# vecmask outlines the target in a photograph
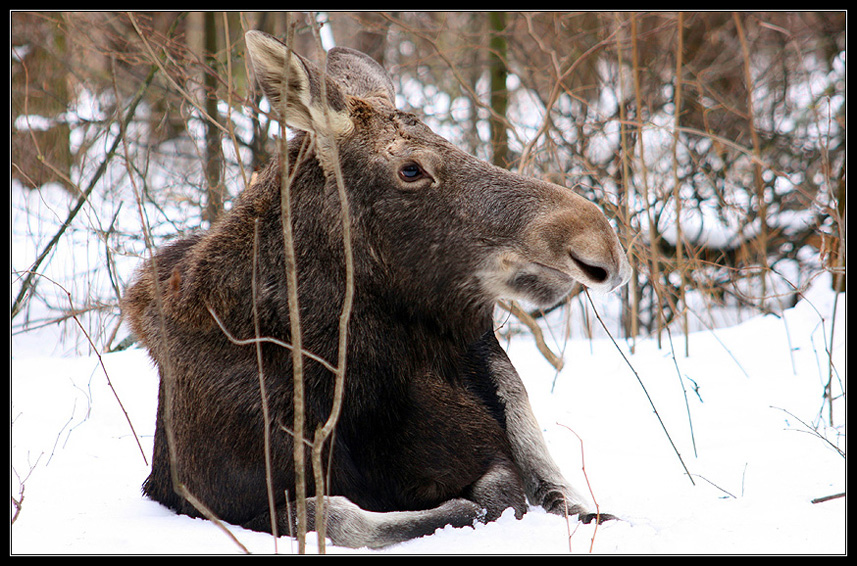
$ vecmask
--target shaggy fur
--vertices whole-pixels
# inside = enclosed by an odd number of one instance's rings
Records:
[[[565,188],[503,171],[456,149],[413,116],[395,109],[391,81],[375,62],[356,51],[331,50],[325,74],[269,36],[251,31],[247,36],[248,51],[258,80],[283,121],[299,131],[289,141],[289,166],[295,174],[291,189],[303,349],[335,364],[345,280],[344,253],[334,160],[340,165],[348,196],[354,243],[354,301],[350,319],[344,403],[328,463],[328,535],[336,545],[380,547],[430,533],[445,525],[463,526],[495,519],[510,506],[520,518],[529,502],[556,512],[586,513],[584,501],[563,478],[547,452],[518,375],[494,337],[491,315],[494,303],[501,295],[546,305],[562,299],[576,280],[605,291],[627,280],[627,261],[614,233],[598,208]],[[199,517],[201,513],[175,490],[177,481],[222,520],[260,530],[270,530],[259,372],[263,372],[270,410],[271,451],[279,533],[290,531],[288,493],[294,494],[292,352],[272,342],[262,344],[262,367],[258,367],[255,345],[236,345],[217,324],[216,314],[232,338],[254,338],[254,293],[262,336],[291,342],[281,210],[281,169],[275,159],[240,196],[231,211],[206,232],[177,240],[142,265],[123,302],[127,320],[158,366],[161,378],[152,470],[144,486],[145,495],[181,513]],[[306,429],[310,435],[331,413],[334,375],[319,362],[304,358]]]

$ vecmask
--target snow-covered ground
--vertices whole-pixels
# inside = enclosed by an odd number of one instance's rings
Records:
[[[784,317],[759,316],[729,328],[690,334],[690,357],[684,357],[684,337],[674,336],[675,358],[667,340],[659,350],[654,340],[638,340],[633,356],[625,342],[618,344],[642,381],[677,450],[672,447],[634,372],[610,340],[571,339],[565,351],[566,368],[557,376],[525,334],[509,341],[508,352],[521,373],[555,459],[582,492],[591,491],[601,510],[622,518],[599,526],[571,524],[534,507],[521,521],[508,514],[493,524],[461,529],[446,528],[426,537],[374,552],[327,547],[328,553],[423,554],[705,553],[836,554],[846,553],[846,498],[817,503],[811,500],[845,491],[846,471],[845,448],[845,405],[838,401],[834,410],[835,427],[826,426],[827,414],[822,392],[828,379],[828,350],[832,334],[834,377],[839,391],[845,386],[845,294],[839,296],[835,329],[830,329],[835,300],[823,276]],[[12,554],[229,554],[243,551],[212,523],[176,515],[141,496],[140,486],[148,471],[156,405],[157,375],[143,350],[132,349],[98,357],[57,357],[50,344],[33,344],[38,335],[26,333],[13,338],[11,362],[11,497],[24,496],[20,513],[10,528]],[[232,534],[252,553],[295,553],[295,542],[233,527]],[[308,537],[308,552],[316,552],[314,533]],[[139,449],[122,407],[142,445]],[[680,454],[693,480],[687,475],[676,452]]]

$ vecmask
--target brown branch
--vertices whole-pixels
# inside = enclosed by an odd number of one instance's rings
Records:
[[[502,301],[498,301],[498,306],[511,313],[529,329],[533,336],[536,342],[536,346],[549,363],[558,371],[562,369],[564,365],[563,359],[552,352],[546,343],[541,328],[533,317],[519,306],[517,302],[513,301],[508,302]]]
[[[346,190],[339,159],[338,146],[334,143],[329,150],[334,154],[328,157],[336,184],[339,200],[345,270],[345,287],[338,328],[338,355],[334,386],[334,395],[330,414],[324,424],[315,431],[312,452],[312,459],[316,488],[316,528],[320,553],[325,553],[325,543],[326,523],[324,509],[324,482],[322,460],[322,453],[324,445],[332,435],[341,413],[347,367],[348,328],[353,304],[354,290],[354,266],[349,198]],[[326,73],[322,73],[321,93],[325,120],[330,119],[326,97]],[[316,18],[312,18],[312,30],[320,52],[323,51]],[[324,69],[326,65],[322,64],[320,68]]]
[[[757,194],[760,223],[758,238],[758,259],[763,267],[768,267],[767,252],[767,203],[765,195],[765,188],[762,176],[760,143],[755,124],[753,99],[754,87],[751,69],[749,49],[740,15],[737,11],[732,13],[742,51],[747,94],[747,109],[748,125],[753,146],[753,153],[757,160],[754,165],[754,182]],[[763,294],[765,293],[766,281],[764,275],[761,279]]]
[[[642,116],[642,97],[640,85],[640,75],[638,45],[638,34],[636,14],[631,14],[632,61],[636,111],[636,116],[638,123],[638,138],[640,170],[642,181],[642,198],[647,218],[648,230],[651,252],[651,274],[650,281],[652,289],[658,299],[657,303],[660,304],[660,259],[657,253],[659,237],[655,218],[652,213],[652,208],[649,196],[648,168],[645,160],[644,127]],[[653,310],[657,325],[657,342],[660,349],[663,320],[661,308],[656,306]]]
[[[165,404],[163,408],[165,439],[169,456],[171,481],[174,492],[189,503],[222,531],[245,553],[250,552],[213,512],[189,490],[179,476],[175,448],[176,444],[172,420],[172,390],[173,384],[171,359],[167,348],[164,353],[164,358],[160,361],[162,386],[165,390]],[[125,137],[127,122],[123,121],[120,125],[120,134],[117,138],[117,142],[122,140],[125,153],[125,160],[134,194],[146,248],[150,253],[154,299],[157,312],[161,335],[166,337],[166,317],[164,313],[160,278],[158,274],[157,256],[154,252],[150,229],[143,210],[142,197],[131,170],[131,166]],[[159,66],[153,64],[150,68],[149,82]],[[182,18],[176,18],[170,30],[171,35]]]
[[[677,35],[674,104],[675,108],[673,142],[672,152],[673,156],[673,196],[675,209],[676,245],[676,269],[680,276],[679,291],[679,300],[682,306],[682,323],[685,340],[685,356],[689,356],[689,332],[687,307],[685,293],[687,276],[684,259],[683,238],[681,221],[682,205],[680,190],[678,154],[679,134],[679,127],[681,122],[682,92],[683,40],[684,15],[682,11],[677,14]]]
[[[844,492],[839,493],[812,499],[810,503],[815,504],[820,503],[840,498],[844,498],[847,494]]]
[[[194,109],[196,109],[207,121],[225,134],[229,134],[228,130],[214,118],[210,115],[208,111],[201,106],[196,99],[180,86],[164,66],[163,61],[163,56],[157,56],[154,52],[149,42],[141,30],[133,13],[128,12],[128,16],[131,23],[142,42],[151,60],[154,61],[154,65],[162,71],[165,77],[170,83]]]
[[[257,360],[260,396],[263,419],[264,452],[265,464],[265,473],[270,519],[271,532],[273,537],[275,554],[277,551],[277,540],[278,536],[276,508],[274,497],[272,471],[270,436],[270,423],[268,399],[265,385],[261,341],[259,341],[260,333],[257,293],[257,286],[259,223],[258,217],[254,222],[254,234],[252,258],[252,279],[251,283],[252,305],[255,341],[255,348]]]
[[[592,535],[589,552],[592,553],[594,548],[594,543],[599,524],[601,523],[601,515],[600,508],[588,477],[585,467],[585,456],[583,442],[582,438],[571,428],[561,423],[556,423],[570,431],[578,440],[580,445],[581,461],[581,468],[591,497],[596,508],[595,525]],[[566,503],[566,519],[568,522],[567,503]]]
[[[245,339],[240,339],[234,336],[226,327],[222,320],[210,306],[206,306],[208,311],[228,340],[236,345],[251,345],[259,343],[270,343],[282,347],[291,351],[295,349],[293,345],[281,340],[272,337],[264,336],[257,336],[253,338]],[[315,361],[333,373],[337,373],[337,368],[321,357],[304,348],[301,352],[306,357]]]
[[[295,500],[296,510],[298,554],[306,554],[307,511],[306,504],[306,456],[303,442],[305,425],[303,354],[297,280],[296,252],[293,228],[290,187],[292,179],[290,175],[288,153],[288,141],[285,135],[285,121],[282,125],[283,134],[280,138],[278,155],[281,176],[280,203],[282,223],[282,230],[290,330],[292,343],[293,395],[293,433],[295,437],[293,444],[293,457],[295,469]],[[291,47],[295,26],[294,22],[286,22],[289,37],[285,43],[287,47],[287,57],[291,57]],[[287,95],[289,90],[287,82],[283,87],[284,98],[278,115],[284,120],[287,115]],[[288,72],[284,78],[288,82]]]
[[[118,404],[122,412],[139,449],[144,462],[148,467],[148,462],[139,439],[129,415],[110,378],[102,357],[93,341],[84,327],[76,315],[72,314],[71,317],[75,322],[88,342],[97,359],[106,379],[107,384]],[[72,312],[74,311],[74,306],[71,293],[62,285],[43,274],[37,274],[48,280],[60,289],[66,294]]]

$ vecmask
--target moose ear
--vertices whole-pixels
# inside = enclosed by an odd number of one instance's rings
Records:
[[[335,78],[323,75],[315,65],[294,53],[276,38],[260,31],[252,30],[245,33],[245,41],[253,73],[278,117],[290,127],[317,134],[324,138],[338,138],[350,132],[353,126],[346,104],[345,93]],[[324,84],[326,97],[321,95]]]
[[[335,47],[327,52],[327,71],[329,75],[336,78],[344,87],[349,95],[364,98],[382,98],[389,102],[390,106],[395,106],[395,88],[393,82],[383,67],[369,56],[359,51],[343,47]]]

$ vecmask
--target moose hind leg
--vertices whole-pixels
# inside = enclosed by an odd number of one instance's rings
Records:
[[[415,511],[371,512],[361,509],[343,497],[343,501],[335,503],[328,517],[327,531],[332,543],[340,546],[379,548],[432,534],[439,529],[449,526],[458,528],[472,526],[484,516],[484,512],[477,504],[465,499],[457,499],[449,500],[435,508]]]
[[[437,530],[449,525],[458,528],[468,526],[473,526],[475,522],[483,520],[485,512],[479,505],[466,499],[451,499],[432,509],[413,511],[376,512],[364,510],[344,496],[325,496],[326,536],[333,545],[354,548],[368,548],[377,549],[432,534]],[[307,505],[308,530],[316,530],[316,500],[308,497]],[[295,517],[295,509],[291,508],[291,516]]]
[[[465,491],[464,498],[451,499],[432,509],[412,511],[373,512],[362,509],[343,496],[326,497],[327,536],[334,545],[356,548],[379,548],[432,534],[437,530],[446,526],[461,527],[472,526],[477,522],[487,523],[497,519],[510,507],[519,520],[527,510],[525,489],[517,470],[511,462],[501,461],[490,467],[488,471]],[[315,526],[315,499],[307,499],[310,530]]]
[[[334,545],[352,548],[381,548],[432,534],[439,529],[449,526],[457,528],[472,526],[477,522],[486,523],[496,520],[508,508],[513,508],[516,518],[521,518],[526,511],[526,498],[523,484],[517,471],[511,463],[504,462],[493,465],[484,475],[465,490],[464,497],[451,499],[431,509],[410,511],[375,512],[363,509],[344,496],[325,496],[326,535]],[[297,525],[287,523],[286,517],[297,517],[293,502],[290,509],[280,509],[280,533],[294,533]],[[315,498],[307,498],[307,530],[316,530],[317,512]],[[269,516],[265,514],[244,526],[256,530],[269,530]]]

